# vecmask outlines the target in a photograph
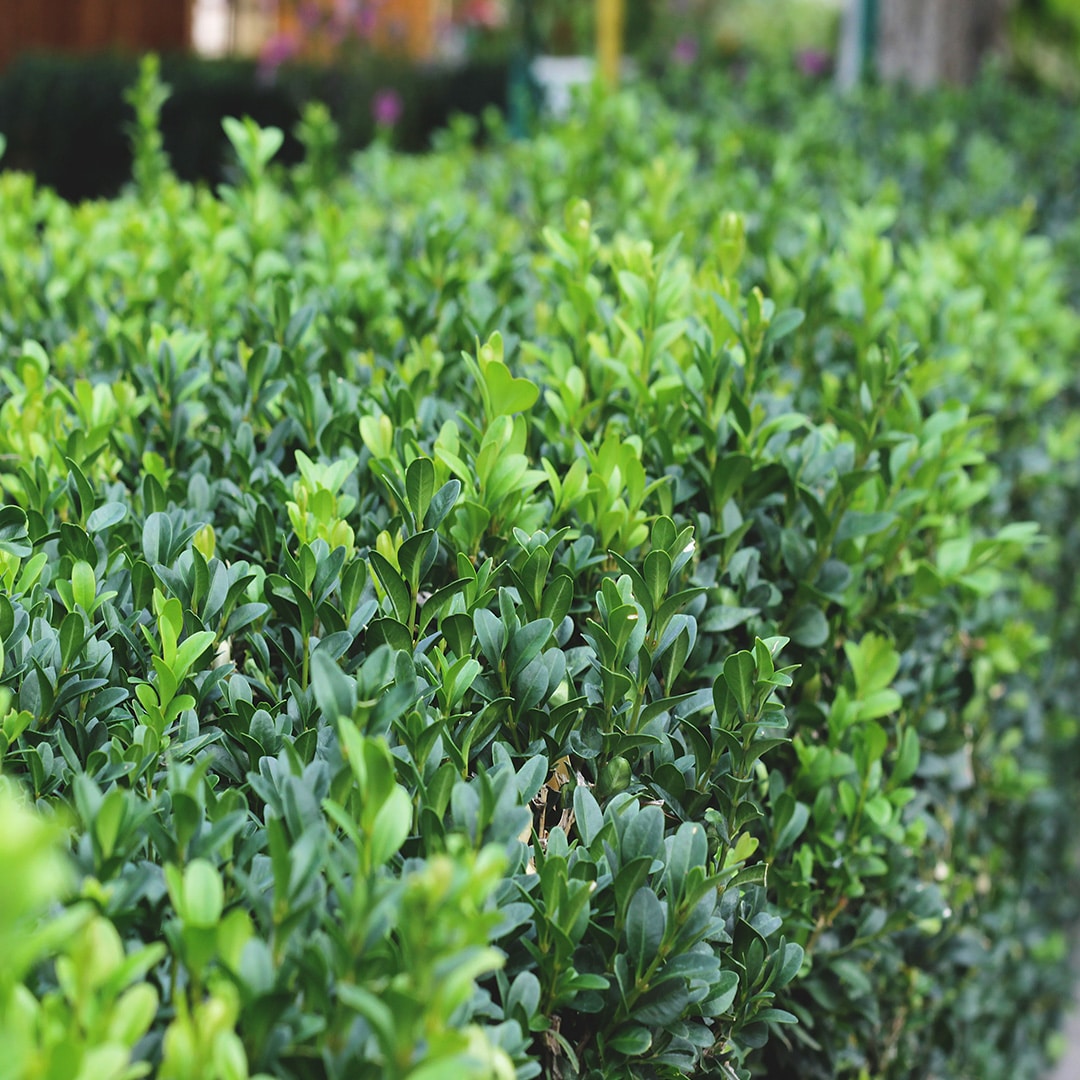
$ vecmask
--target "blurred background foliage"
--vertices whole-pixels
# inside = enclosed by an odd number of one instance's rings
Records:
[[[361,149],[382,125],[398,149],[422,152],[455,112],[479,117],[489,105],[505,111],[522,93],[529,54],[549,51],[592,53],[596,36],[592,4],[557,0],[272,0],[197,0],[192,9],[187,41],[164,55],[163,75],[174,90],[162,119],[165,141],[180,178],[220,183],[228,154],[220,119],[243,114],[291,133],[307,100],[325,101],[340,126],[344,150]],[[116,194],[130,172],[124,87],[133,82],[140,35],[150,34],[150,23],[100,25],[93,36],[82,21],[83,47],[74,47],[75,38],[48,37],[44,7],[32,23],[17,14],[29,6],[16,3],[12,33],[0,55],[0,128],[9,143],[3,167],[27,170],[71,200]],[[725,68],[737,74],[762,63],[780,79],[790,69],[821,80],[835,73],[843,47],[845,23],[879,6],[869,0],[714,0],[645,0],[625,5],[624,43],[635,70],[667,87],[680,87],[686,105],[698,104],[707,84],[698,76],[706,69]],[[1072,101],[1080,90],[1080,0],[1012,0],[994,69],[1024,86]],[[285,162],[296,160],[300,145],[290,137],[284,152]],[[903,0],[927,10],[934,0]],[[996,4],[998,0],[964,0],[972,4]]]

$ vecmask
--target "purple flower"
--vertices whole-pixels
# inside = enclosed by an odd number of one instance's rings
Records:
[[[464,25],[490,29],[496,28],[504,24],[506,20],[506,13],[495,0],[467,0],[461,12],[461,18]]]
[[[355,17],[355,33],[362,39],[370,39],[376,30],[377,22],[377,14],[374,5],[366,4]]]
[[[809,77],[818,78],[827,74],[831,65],[831,55],[823,49],[804,49],[797,53],[795,58],[796,66],[800,73]]]
[[[685,34],[677,40],[671,52],[671,58],[674,63],[684,67],[689,66],[697,60],[699,49],[697,38]]]
[[[323,23],[324,15],[320,5],[314,0],[306,0],[298,8],[298,19],[303,30],[307,33],[311,33],[317,30]]]
[[[272,77],[280,66],[297,55],[300,49],[299,39],[293,33],[283,32],[272,36],[262,48],[259,58],[259,72],[264,77]]]
[[[397,91],[391,88],[384,88],[376,92],[372,104],[372,113],[376,124],[379,128],[386,129],[393,128],[400,119],[404,109],[404,105],[400,95]]]
[[[347,31],[354,16],[354,5],[348,2],[344,3],[338,1],[328,13],[327,22],[329,29],[339,37],[343,37]]]

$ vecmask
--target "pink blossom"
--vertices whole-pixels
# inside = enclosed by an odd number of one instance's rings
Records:
[[[796,54],[796,67],[802,74],[811,77],[820,77],[828,73],[831,65],[831,57],[829,53],[820,49],[805,49]]]
[[[265,44],[260,54],[260,68],[265,72],[273,72],[284,63],[296,56],[300,49],[300,43],[296,35],[290,32],[282,32],[272,36]]]
[[[400,119],[404,109],[404,105],[400,95],[397,91],[391,88],[384,88],[376,92],[372,104],[372,113],[376,124],[379,128],[388,129],[393,128]]]
[[[673,47],[671,57],[673,62],[681,66],[688,66],[694,63],[698,57],[699,47],[696,37],[685,35],[680,37]]]
[[[359,38],[368,39],[373,35],[376,28],[376,12],[374,4],[365,4],[355,17],[355,32]]]
[[[462,21],[465,25],[479,27],[487,29],[496,29],[505,23],[505,12],[498,0],[467,0],[463,7],[461,15]]]
[[[298,13],[299,22],[304,31],[309,33],[319,28],[323,22],[324,16],[320,6],[315,0],[307,0],[299,6]]]
[[[355,18],[363,5],[359,0],[337,0],[334,4],[334,18],[343,23],[349,23]]]

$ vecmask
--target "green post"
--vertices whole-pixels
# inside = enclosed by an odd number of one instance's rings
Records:
[[[849,90],[874,74],[876,67],[876,50],[878,34],[878,0],[848,0],[843,19],[840,48],[836,72],[837,85],[842,89]]]
[[[860,64],[861,78],[865,79],[874,73],[876,66],[875,62],[878,25],[878,0],[860,0],[862,9],[860,22],[861,33]]]
[[[524,138],[529,134],[538,105],[538,88],[532,73],[532,63],[538,52],[538,35],[533,5],[534,0],[516,0],[521,33],[510,60],[508,95],[508,117],[511,133],[516,138]]]

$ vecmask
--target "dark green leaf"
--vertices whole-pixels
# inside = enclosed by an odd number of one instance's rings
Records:
[[[666,931],[667,919],[666,908],[650,888],[642,887],[635,893],[628,907],[626,919],[626,938],[629,955],[640,975],[657,956]]]

